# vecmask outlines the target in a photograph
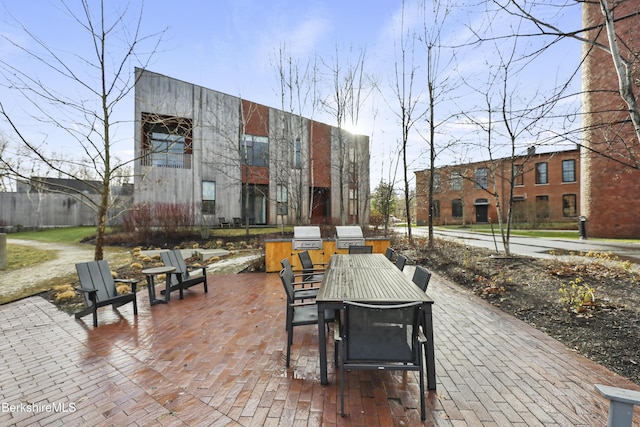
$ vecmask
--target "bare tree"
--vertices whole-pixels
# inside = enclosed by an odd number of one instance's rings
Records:
[[[536,50],[532,54],[519,47],[520,38],[509,38],[511,46],[504,44],[496,45],[494,50],[497,62],[493,64],[488,61],[487,66],[490,71],[487,83],[479,90],[484,102],[483,114],[487,115],[483,118],[474,117],[474,113],[463,113],[468,119],[482,130],[486,137],[483,141],[489,160],[489,169],[481,173],[476,169],[474,176],[467,178],[473,180],[475,186],[484,190],[492,197],[496,205],[500,233],[505,255],[510,256],[510,235],[513,215],[514,191],[517,175],[526,162],[535,152],[535,146],[544,144],[548,138],[546,127],[551,121],[551,114],[570,87],[569,82],[563,82],[547,94],[530,89],[525,97],[519,94],[527,92],[521,87],[522,81],[519,76],[529,63],[543,51]],[[504,201],[501,195],[505,185],[507,190]],[[520,152],[526,144],[526,155]],[[500,156],[505,150],[509,153],[506,157]],[[528,82],[529,87],[533,82]]]
[[[340,221],[342,225],[347,223],[350,215],[356,216],[359,212],[350,212],[349,207],[345,202],[350,186],[358,187],[352,180],[359,176],[357,162],[352,161],[351,148],[347,141],[345,130],[346,126],[357,126],[361,109],[370,91],[365,86],[365,76],[364,71],[366,55],[366,48],[360,49],[355,56],[351,50],[345,64],[341,63],[342,58],[337,46],[336,53],[333,63],[323,62],[330,75],[330,94],[323,102],[324,109],[335,119],[338,130],[336,153],[336,173],[338,177]],[[356,197],[356,206],[360,205]],[[360,222],[364,219],[359,217]]]
[[[395,47],[397,58],[394,65],[394,80],[392,85],[398,108],[394,109],[401,126],[400,153],[402,160],[404,203],[406,211],[408,239],[412,243],[412,220],[410,206],[410,185],[408,152],[410,135],[416,125],[425,115],[426,111],[420,110],[421,100],[419,94],[421,90],[413,86],[417,83],[417,62],[415,50],[417,35],[415,31],[405,25],[406,2],[403,0],[400,20],[399,38]]]
[[[62,0],[60,4],[62,12],[81,30],[89,43],[90,53],[84,56],[69,52],[66,46],[52,46],[39,36],[36,29],[28,28],[19,22],[15,23],[29,41],[24,45],[6,35],[2,36],[4,40],[31,60],[34,66],[25,68],[16,66],[7,60],[0,60],[0,70],[6,85],[19,97],[32,107],[33,114],[30,125],[45,124],[63,131],[67,138],[73,140],[82,157],[57,157],[51,149],[55,141],[37,141],[26,132],[26,125],[21,124],[3,102],[0,102],[0,113],[12,131],[12,143],[28,152],[30,162],[42,164],[54,174],[68,179],[85,181],[82,176],[97,174],[99,185],[88,182],[100,196],[97,200],[85,197],[71,187],[61,187],[54,190],[70,194],[96,211],[96,239],[94,259],[102,260],[107,213],[110,203],[110,185],[127,163],[114,158],[111,150],[116,141],[113,134],[116,126],[115,110],[127,97],[134,86],[132,64],[145,65],[157,48],[163,32],[145,37],[141,33],[143,3],[135,13],[127,8],[120,10],[102,1],[97,4],[88,0],[81,0],[79,10]],[[29,179],[28,170],[5,161],[3,156],[0,164],[13,176],[20,179]],[[51,79],[39,78],[37,70],[50,73]],[[66,90],[56,84],[54,80],[66,85]]]
[[[280,174],[279,180],[288,182],[288,188],[292,190],[289,195],[289,206],[293,212],[293,218],[296,224],[309,222],[314,206],[313,192],[309,192],[309,188],[313,188],[315,165],[313,158],[313,118],[319,102],[315,85],[316,80],[315,76],[316,70],[315,64],[308,60],[306,64],[300,64],[300,59],[294,59],[283,44],[278,50],[275,65],[279,87],[279,95],[281,102],[281,111],[288,113],[282,115],[281,138],[279,145],[283,148],[281,162],[282,168],[278,167],[276,173]],[[304,113],[308,113],[309,120],[303,118]]]
[[[519,0],[502,1],[494,0],[495,4],[508,13],[530,21],[534,24],[535,32],[518,35],[523,37],[542,36],[550,39],[549,44],[557,43],[558,40],[567,38],[574,39],[594,49],[599,49],[609,54],[613,62],[618,81],[618,94],[627,107],[624,111],[632,124],[635,137],[635,144],[617,144],[613,153],[610,144],[605,144],[601,149],[590,145],[580,145],[595,154],[602,155],[632,168],[640,170],[640,160],[637,155],[638,145],[640,145],[640,109],[638,101],[637,81],[634,77],[634,71],[637,67],[639,51],[633,49],[631,41],[618,36],[616,29],[616,23],[639,17],[640,11],[634,10],[635,6],[627,0],[610,1],[606,0],[576,0],[566,1],[562,6],[563,8],[576,7],[599,7],[603,17],[603,24],[587,28],[563,29],[553,23],[539,17],[538,13],[533,12],[536,5],[545,4],[540,2],[527,2]],[[631,5],[631,12],[622,15],[616,14],[616,10],[625,5]],[[604,31],[606,43],[602,41],[600,36]],[[611,123],[603,125],[609,127]]]
[[[438,128],[446,123],[448,119],[437,119],[437,111],[439,104],[443,102],[445,95],[451,92],[451,74],[447,71],[451,68],[454,57],[445,55],[443,40],[445,30],[448,25],[452,6],[448,0],[432,0],[434,1],[421,3],[421,9],[423,24],[422,32],[420,38],[426,53],[426,70],[428,105],[425,120],[428,125],[428,135],[422,137],[427,141],[429,154],[429,189],[428,196],[429,206],[428,225],[429,247],[432,247],[434,242],[433,224],[434,187],[435,165],[438,151],[446,149],[453,142],[449,141],[443,143],[436,140]]]

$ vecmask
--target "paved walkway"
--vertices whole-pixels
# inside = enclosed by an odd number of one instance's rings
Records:
[[[348,417],[338,416],[336,375],[330,365],[328,386],[320,386],[317,347],[317,329],[313,326],[295,328],[291,368],[285,369],[284,291],[276,274],[254,274],[211,276],[208,295],[199,286],[185,293],[185,299],[150,307],[144,291],[139,293],[139,315],[135,318],[129,305],[116,312],[106,307],[99,312],[100,327],[91,327],[91,315],[78,322],[37,296],[0,306],[0,426],[36,426],[158,426],[362,426],[606,426],[608,404],[592,387],[596,383],[639,389],[637,386],[573,352],[565,346],[435,275],[428,290],[436,302],[434,309],[437,391],[428,393],[428,421],[420,423],[417,379],[414,373],[357,371],[349,374],[347,387]]]

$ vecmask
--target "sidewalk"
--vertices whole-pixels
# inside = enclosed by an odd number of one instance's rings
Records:
[[[90,315],[79,323],[38,296],[0,306],[0,367],[0,425],[82,426],[95,425],[134,426],[168,425],[173,426],[338,426],[372,425],[377,426],[603,426],[607,423],[608,402],[593,389],[596,383],[639,389],[637,386],[581,356],[552,339],[467,292],[434,275],[428,290],[434,301],[434,328],[436,353],[437,391],[428,393],[428,421],[420,423],[417,377],[412,373],[359,371],[350,373],[347,387],[348,417],[338,416],[338,386],[333,365],[329,366],[329,386],[320,386],[317,347],[316,326],[295,328],[291,368],[285,369],[283,353],[286,349],[283,289],[277,274],[254,273],[210,276],[209,294],[203,294],[201,287],[186,292],[184,300],[173,299],[168,305],[149,306],[145,291],[139,293],[139,315],[135,318],[129,305],[116,312],[107,307],[99,312],[100,327],[92,328]]]

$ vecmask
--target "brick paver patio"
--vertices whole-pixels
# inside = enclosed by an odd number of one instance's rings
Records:
[[[204,294],[200,286],[186,292],[184,300],[173,299],[168,305],[149,306],[145,290],[139,293],[139,315],[134,318],[130,304],[116,312],[108,308],[100,309],[98,329],[91,326],[91,315],[78,322],[38,296],[0,306],[0,405],[0,425],[85,426],[91,425],[120,426],[335,426],[369,425],[374,426],[606,426],[608,404],[592,387],[596,383],[639,389],[639,387],[579,355],[550,338],[435,275],[428,290],[433,299],[438,391],[428,393],[428,421],[420,422],[417,378],[414,373],[361,371],[349,373],[346,397],[348,417],[339,417],[335,368],[329,364],[329,386],[320,386],[316,326],[295,328],[291,368],[285,369],[283,354],[285,348],[284,293],[277,274],[210,275],[210,293]]]

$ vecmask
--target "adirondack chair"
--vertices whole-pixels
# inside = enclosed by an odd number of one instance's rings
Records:
[[[114,279],[107,261],[105,260],[77,263],[75,266],[80,281],[81,287],[75,288],[82,293],[87,304],[87,308],[75,314],[75,318],[79,319],[93,312],[93,326],[97,328],[98,324],[97,309],[104,306],[111,305],[114,309],[129,302],[133,302],[134,315],[137,315],[136,285],[139,280],[131,279]],[[118,295],[115,282],[128,283],[131,287],[131,292],[126,294]]]
[[[175,274],[172,274],[170,292],[177,290],[179,289],[180,299],[183,299],[183,291],[199,283],[203,283],[205,293],[208,292],[206,273],[206,266],[203,267],[187,266],[180,250],[171,250],[160,253],[163,263],[167,266],[176,267]],[[190,271],[196,270],[201,269],[202,274],[194,277],[190,276]]]

